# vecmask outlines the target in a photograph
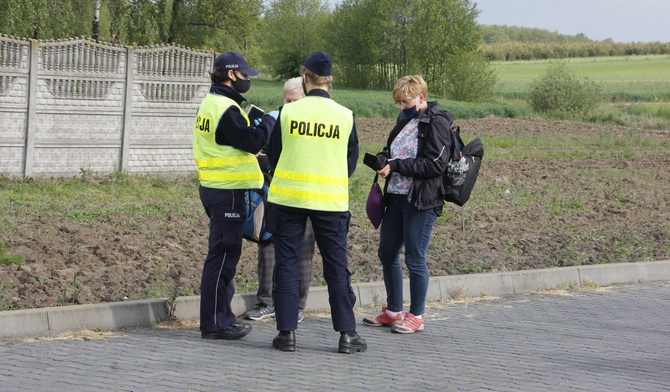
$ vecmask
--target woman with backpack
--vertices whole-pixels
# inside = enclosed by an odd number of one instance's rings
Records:
[[[438,103],[427,101],[427,84],[420,75],[410,75],[399,79],[393,90],[393,98],[401,112],[382,152],[377,156],[387,158],[386,164],[377,173],[385,179],[384,199],[386,208],[381,226],[378,255],[382,265],[387,298],[387,303],[377,316],[363,318],[363,324],[372,327],[388,326],[396,333],[411,333],[425,330],[423,317],[429,280],[429,273],[426,258],[427,249],[435,220],[441,213],[444,204],[442,178],[450,158],[452,115],[443,110]],[[411,304],[408,312],[403,315],[403,272],[400,257],[403,246],[405,250],[405,261],[409,274]]]

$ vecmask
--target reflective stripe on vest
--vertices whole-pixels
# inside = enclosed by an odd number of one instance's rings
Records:
[[[237,106],[249,126],[249,121],[245,113],[234,100],[220,95],[208,94],[203,100],[198,111],[193,132],[193,153],[201,185],[212,188],[235,189],[261,188],[263,184],[263,176],[255,156],[247,152],[228,146],[218,145],[215,140],[215,133],[222,115],[230,106]]]
[[[298,101],[284,105],[281,113],[282,151],[270,187],[268,201],[281,205],[323,211],[348,211],[348,163],[347,156],[348,142],[353,126],[353,112],[328,98],[320,97],[306,97]]]

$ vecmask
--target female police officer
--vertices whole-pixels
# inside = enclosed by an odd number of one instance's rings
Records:
[[[348,209],[348,179],[354,172],[359,152],[353,112],[331,100],[327,90],[332,81],[332,62],[328,53],[315,51],[304,61],[300,71],[307,94],[305,98],[283,106],[271,136],[268,157],[274,174],[269,193],[268,230],[273,233],[276,259],[273,290],[278,334],[273,341],[273,347],[283,351],[295,351],[299,293],[299,257],[307,218],[311,220],[316,240],[324,263],[324,275],[328,288],[333,327],[341,333],[338,350],[342,353],[364,352],[368,345],[356,332],[353,308],[356,298],[351,286],[347,255],[347,238],[350,216]]]
[[[216,58],[211,76],[212,83],[209,93],[203,100],[198,111],[193,132],[193,153],[200,180],[200,197],[210,221],[208,253],[203,268],[201,284],[200,330],[202,338],[235,340],[246,336],[251,330],[251,324],[238,322],[230,307],[234,291],[233,280],[241,253],[243,226],[246,213],[244,199],[245,190],[251,188],[261,188],[263,184],[263,175],[254,154],[266,144],[275,119],[266,114],[258,127],[251,126],[247,116],[240,106],[244,99],[241,94],[247,92],[250,86],[249,76],[256,76],[259,72],[251,68],[239,52],[226,52]]]

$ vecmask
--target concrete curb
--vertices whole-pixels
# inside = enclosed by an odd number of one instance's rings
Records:
[[[532,292],[545,289],[579,287],[594,285],[603,286],[620,283],[634,283],[644,281],[670,281],[670,259],[664,261],[594,265],[508,272],[431,277],[427,299],[431,301],[451,299],[455,297],[475,297],[483,295],[499,295]],[[150,299],[96,304],[9,311],[0,312],[0,339],[12,339],[56,335],[68,331],[87,330],[110,330],[128,328],[149,327],[158,322],[165,320],[167,313],[167,299]],[[357,306],[368,306],[383,303],[385,296],[384,282],[371,282],[352,285],[358,297]],[[181,320],[197,320],[199,316],[200,297],[196,296],[176,298],[174,315]],[[311,287],[306,311],[329,310],[327,287]],[[235,295],[232,305],[235,313],[239,315],[255,305],[255,291]],[[409,282],[405,279],[405,300],[409,300]]]

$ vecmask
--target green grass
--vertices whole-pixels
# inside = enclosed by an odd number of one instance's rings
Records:
[[[4,278],[0,282],[0,311],[9,310],[13,307],[10,301],[2,297],[3,292],[6,288],[6,282]]]
[[[590,116],[579,120],[604,124],[617,124],[654,129],[670,129],[670,55],[652,56],[603,57],[591,58],[575,58],[566,60],[568,70],[580,77],[586,77],[602,85],[604,94],[602,105]],[[529,97],[531,83],[545,74],[553,60],[533,60],[535,61],[493,62],[499,78],[497,89],[498,97],[494,102],[472,103],[452,101],[431,95],[429,86],[429,100],[436,100],[457,119],[480,118],[492,115],[499,117],[516,118],[536,115],[525,100]],[[330,92],[333,99],[354,111],[357,118],[396,118],[398,111],[393,104],[390,91],[375,91],[338,88],[336,79]],[[248,101],[268,111],[278,108],[282,103],[281,94],[283,83],[275,80],[255,78],[249,93],[245,94]]]
[[[334,88],[330,90],[331,97],[339,103],[351,109],[358,118],[394,118],[398,116],[398,110],[395,106],[390,91],[382,91],[347,89],[339,89],[335,83]],[[520,101],[509,100],[502,102],[472,103],[453,101],[431,96],[429,89],[429,100],[437,100],[441,106],[451,112],[458,119],[485,117],[489,115],[513,118],[531,116],[533,112],[528,105]],[[257,78],[253,80],[251,89],[245,96],[249,102],[254,104],[267,111],[274,110],[283,104],[281,94],[283,83],[278,81]]]
[[[604,95],[613,101],[670,101],[670,55],[656,55],[654,56],[597,57],[593,58],[572,58],[567,60],[567,69],[577,75],[588,78],[602,84]],[[535,60],[531,61],[499,62],[493,63],[500,79],[496,90],[503,98],[526,98],[529,91],[530,84],[536,79],[544,75],[549,67],[556,60]]]
[[[13,255],[8,254],[6,245],[2,242],[0,242],[0,264],[8,264],[23,265],[24,261],[22,256],[18,254],[11,254]]]
[[[659,141],[648,137],[644,132],[629,130],[622,135],[614,135],[610,132],[602,132],[596,136],[586,136],[578,140],[570,139],[565,139],[561,133],[547,129],[546,133],[534,135],[523,134],[495,136],[490,136],[485,133],[479,135],[487,148],[486,159],[512,157],[516,158],[539,157],[551,157],[562,158],[566,157],[579,158],[595,157],[599,158],[620,157],[628,158],[639,157],[649,154],[657,155],[670,149],[670,140]]]
[[[173,175],[132,176],[115,172],[110,174],[94,174],[86,173],[81,176],[72,178],[27,178],[23,180],[12,179],[5,176],[0,176],[0,197],[5,213],[11,214],[20,211],[30,216],[42,216],[49,219],[70,218],[81,224],[95,225],[107,222],[112,214],[126,214],[136,219],[126,222],[131,226],[142,225],[146,216],[163,215],[172,210],[187,215],[194,209],[200,209],[199,200],[192,200],[193,189],[197,183],[195,173],[187,177],[179,176],[177,181]],[[13,229],[8,225],[1,225],[0,234]],[[0,218],[0,222],[6,218]]]

